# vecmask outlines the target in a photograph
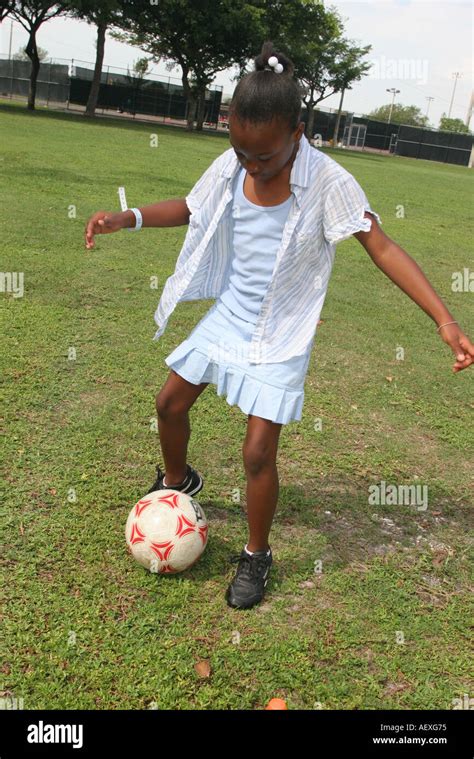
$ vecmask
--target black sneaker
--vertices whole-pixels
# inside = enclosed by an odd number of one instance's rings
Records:
[[[189,465],[187,465],[187,474],[183,481],[177,485],[173,485],[172,489],[185,493],[190,496],[196,495],[203,487],[203,480],[200,474]],[[157,474],[157,478],[153,486],[147,492],[147,494],[151,493],[155,491],[169,488],[169,485],[162,484],[166,474],[158,465],[156,468]]]
[[[225,597],[229,606],[237,608],[249,608],[260,602],[264,595],[265,586],[267,585],[270,568],[272,564],[272,553],[270,548],[269,553],[264,550],[253,552],[253,555],[249,555],[244,548],[240,555],[236,555],[230,558],[231,562],[239,562],[236,574],[233,580],[227,589]]]

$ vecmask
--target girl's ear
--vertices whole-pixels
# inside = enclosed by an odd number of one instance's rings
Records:
[[[293,134],[295,138],[295,140],[299,140],[305,129],[305,123],[304,121],[300,121],[298,125],[298,126]]]

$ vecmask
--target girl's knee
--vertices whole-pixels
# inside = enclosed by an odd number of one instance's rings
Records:
[[[256,476],[266,469],[275,467],[276,461],[276,456],[273,448],[264,444],[252,444],[246,443],[243,447],[243,456],[244,466],[247,473],[253,476]]]
[[[155,403],[158,416],[164,420],[185,414],[188,410],[187,404],[180,398],[174,394],[172,394],[161,391],[156,396]]]

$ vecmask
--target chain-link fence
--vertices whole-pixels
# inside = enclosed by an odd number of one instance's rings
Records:
[[[323,143],[342,145],[348,148],[383,152],[467,166],[472,165],[473,135],[376,121],[364,115],[341,112],[336,140],[334,134],[338,110],[321,107],[315,111],[313,135],[319,135]],[[97,108],[100,110],[178,123],[187,120],[188,105],[180,79],[149,74],[142,78],[126,69],[107,66],[102,70]],[[85,109],[93,76],[93,63],[77,60],[56,59],[42,62],[37,81],[37,102],[81,110]],[[31,62],[0,57],[0,97],[28,97]],[[204,124],[226,129],[228,108],[221,106],[223,87],[212,84],[205,94]],[[303,107],[302,118],[307,122],[307,112]]]
[[[394,151],[399,155],[460,165],[468,166],[470,162],[474,139],[472,135],[452,132],[441,132],[404,125],[400,125]]]
[[[132,115],[148,116],[156,119],[182,121],[187,118],[188,104],[181,81],[173,77],[162,77],[151,74],[141,77],[125,69],[107,66],[102,70],[97,107],[100,110]],[[94,68],[92,63],[76,60],[58,60],[41,62],[36,88],[36,99],[39,104],[52,104],[84,110],[88,99]],[[24,61],[0,57],[0,97],[28,98],[31,64],[29,60]],[[217,128],[223,88],[212,84],[205,94],[204,122]]]
[[[68,65],[52,62],[41,63],[37,84],[36,96],[39,102],[47,103],[51,102],[67,104],[69,96],[69,86]],[[5,97],[22,97],[27,98],[30,82],[31,62],[0,57],[0,96]]]
[[[474,136],[469,133],[446,132],[419,127],[376,121],[366,116],[358,116],[348,113],[341,114],[336,144],[355,149],[381,151],[404,156],[467,166],[472,165],[472,154],[474,142]],[[312,134],[318,134],[325,143],[333,139],[337,116],[335,111],[316,110]],[[303,119],[306,121],[306,112]]]

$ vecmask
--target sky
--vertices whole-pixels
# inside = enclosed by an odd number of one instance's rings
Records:
[[[362,46],[372,45],[372,49],[365,59],[373,65],[370,74],[345,92],[343,108],[357,114],[363,114],[391,101],[392,97],[386,90],[393,88],[399,90],[395,102],[419,107],[424,115],[428,112],[430,124],[438,128],[441,114],[448,113],[454,88],[455,92],[451,116],[465,121],[473,88],[473,4],[468,0],[333,0],[325,3],[326,8],[336,8],[344,22],[344,36]],[[94,26],[76,20],[60,18],[45,23],[38,32],[37,43],[56,59],[94,62],[96,32]],[[107,35],[104,65],[125,69],[144,54],[139,49],[116,41]],[[0,27],[0,55],[7,58],[12,34],[12,53],[27,43],[27,34],[17,22],[11,24],[9,18]],[[236,70],[230,69],[216,75],[215,84],[223,86],[225,94],[231,95],[235,86],[231,79]],[[181,72],[179,66],[168,72],[163,61],[152,65],[151,71],[155,74],[180,78]],[[323,107],[338,109],[340,96],[336,94],[320,102]],[[456,71],[461,75],[456,80],[453,75]],[[474,129],[474,119],[469,124]]]

